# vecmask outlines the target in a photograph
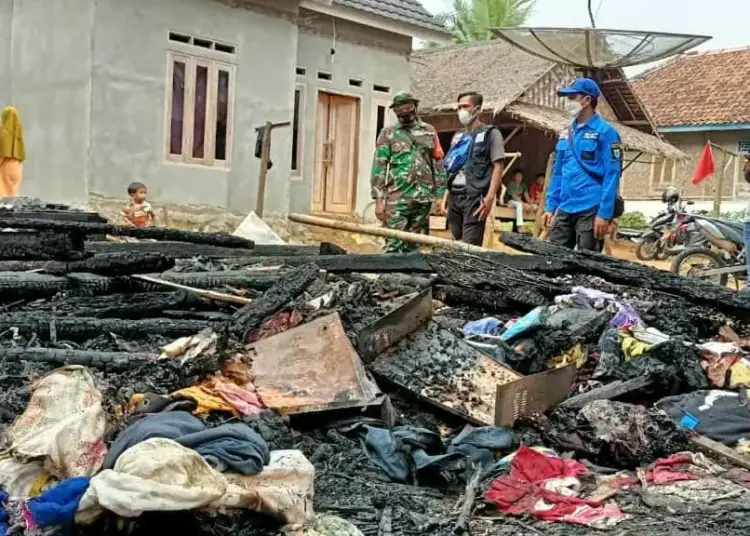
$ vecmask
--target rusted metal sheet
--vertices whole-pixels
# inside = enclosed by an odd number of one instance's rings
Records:
[[[484,425],[493,425],[497,385],[514,381],[522,377],[490,357],[483,354],[448,330],[431,320],[422,328],[406,337],[379,356],[370,366],[377,376],[411,392],[425,401],[477,424]]]
[[[369,378],[359,357],[347,337],[338,314],[334,313],[260,341],[248,347],[248,355],[252,360],[252,372],[258,392],[267,406],[285,414],[307,413],[367,405],[375,399],[379,393],[377,385]]]
[[[537,413],[541,413],[556,405],[566,398],[576,377],[576,368],[574,364],[565,367],[523,377],[513,382],[497,386],[494,425],[508,427],[513,425],[517,419]]]
[[[358,348],[360,356],[367,363],[391,346],[416,330],[432,318],[432,288],[430,287],[416,295],[392,311],[358,333]]]

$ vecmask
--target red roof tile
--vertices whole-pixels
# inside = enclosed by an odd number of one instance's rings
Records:
[[[633,81],[635,91],[658,126],[701,125],[732,123],[750,123],[750,47],[742,49],[724,50],[685,54],[662,66],[645,73]]]

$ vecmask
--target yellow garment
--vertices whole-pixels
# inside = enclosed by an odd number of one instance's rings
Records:
[[[750,362],[745,359],[740,359],[730,367],[730,381],[729,388],[734,389],[742,387],[750,387]]]
[[[642,342],[631,336],[627,335],[628,331],[620,331],[619,334],[620,335],[623,353],[626,361],[630,361],[631,359],[639,357],[651,350],[654,346]]]
[[[553,369],[558,369],[573,364],[575,364],[577,368],[581,368],[586,363],[588,354],[586,349],[581,344],[577,344],[564,354],[563,354],[552,359],[548,364],[548,368]]]
[[[21,185],[23,178],[23,164],[19,160],[12,158],[4,158],[0,157],[0,198],[5,197],[17,197],[20,192]]]
[[[25,159],[25,146],[23,136],[23,127],[17,109],[13,107],[5,107],[0,114],[0,158],[11,158],[23,162]]]
[[[234,406],[222,398],[217,394],[205,387],[196,385],[176,392],[172,394],[172,398],[180,397],[194,400],[198,405],[193,413],[197,415],[206,414],[215,411],[232,412],[235,416],[239,416],[239,414]]]

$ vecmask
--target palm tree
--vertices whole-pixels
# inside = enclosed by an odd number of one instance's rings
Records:
[[[453,40],[457,43],[462,43],[492,39],[493,35],[489,29],[496,27],[519,26],[527,21],[537,0],[453,0],[452,11],[437,15],[438,20],[444,23],[453,35]]]

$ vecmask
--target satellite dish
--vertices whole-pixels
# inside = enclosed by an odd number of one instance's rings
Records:
[[[495,36],[528,53],[556,63],[566,64],[579,68],[622,68],[657,61],[689,50],[712,38],[707,36],[640,31],[631,31],[588,28],[574,28],[509,27],[491,29]]]

